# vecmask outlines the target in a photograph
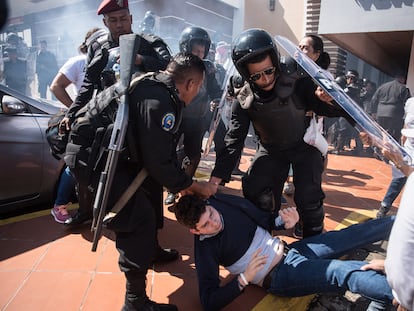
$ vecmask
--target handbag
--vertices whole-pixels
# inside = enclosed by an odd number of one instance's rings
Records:
[[[323,156],[327,156],[326,155],[328,151],[328,145],[327,141],[323,135],[322,136],[323,126],[323,118],[318,118],[313,112],[313,117],[311,118],[309,127],[307,129],[303,138],[303,139],[306,143],[315,147],[321,152]]]
[[[46,138],[48,142],[50,147],[51,153],[56,159],[60,160],[65,152],[67,143],[68,143],[69,131],[59,131],[60,123],[66,114],[66,110],[62,110],[51,116],[48,122],[48,126],[46,130]]]

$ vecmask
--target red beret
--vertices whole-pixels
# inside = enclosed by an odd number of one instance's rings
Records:
[[[104,14],[115,11],[123,9],[128,9],[128,0],[103,0],[98,9],[97,12],[98,15]]]

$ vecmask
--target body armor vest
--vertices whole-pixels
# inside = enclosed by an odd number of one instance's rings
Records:
[[[286,75],[282,74],[278,79],[272,94],[265,98],[261,98],[250,89],[250,85],[246,83],[241,93],[243,97],[238,96],[241,106],[245,109],[247,109],[257,135],[263,145],[270,145],[280,150],[287,149],[303,141],[303,137],[309,124],[309,120],[306,116],[305,103],[301,103],[299,97],[294,94],[296,80]]]

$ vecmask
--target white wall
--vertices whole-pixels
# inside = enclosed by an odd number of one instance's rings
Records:
[[[321,6],[319,30],[320,34],[327,33],[350,33],[373,32],[401,31],[414,29],[414,7],[411,0],[411,6],[406,5],[404,1],[378,0],[358,0],[354,1],[334,0],[321,0]]]
[[[233,29],[233,35],[237,35],[242,31],[249,28],[263,28],[271,34],[284,36],[297,43],[304,34],[305,24],[305,0],[275,0],[275,11],[269,11],[269,0],[240,0],[240,5],[236,13]]]

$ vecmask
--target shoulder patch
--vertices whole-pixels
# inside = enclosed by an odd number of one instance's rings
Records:
[[[172,113],[167,113],[163,116],[162,120],[161,125],[163,129],[163,130],[168,131],[172,130],[174,128],[175,122],[175,115]]]

